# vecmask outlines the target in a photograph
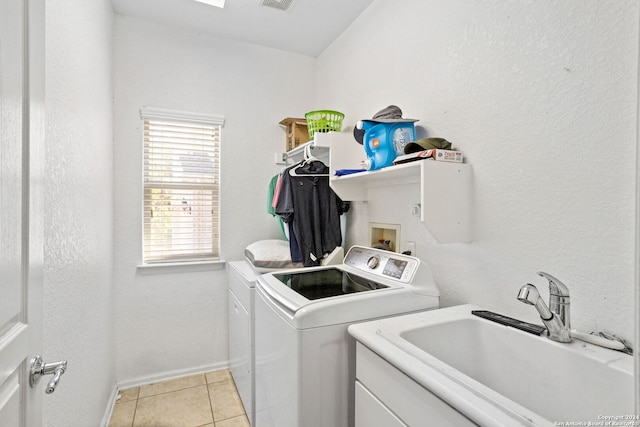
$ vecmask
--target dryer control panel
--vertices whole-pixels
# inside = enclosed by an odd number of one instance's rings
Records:
[[[405,283],[411,283],[420,264],[420,260],[414,257],[384,250],[359,246],[351,247],[344,260],[344,264],[348,265],[359,270],[367,272],[385,278],[399,281]]]

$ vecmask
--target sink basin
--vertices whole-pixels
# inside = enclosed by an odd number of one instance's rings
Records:
[[[433,393],[480,425],[556,425],[566,421],[601,423],[611,416],[629,415],[634,413],[633,357],[622,353],[575,340],[567,344],[560,343],[472,315],[470,311],[481,309],[470,304],[354,325],[348,329],[354,337]]]

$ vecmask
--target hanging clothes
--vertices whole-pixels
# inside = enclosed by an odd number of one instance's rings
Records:
[[[278,215],[288,228],[288,234],[291,260],[295,263],[303,263],[303,257],[298,244],[293,224],[293,201],[290,188],[291,183],[289,171],[301,164],[297,163],[282,170],[277,183],[273,201],[274,212]]]
[[[321,259],[326,255],[342,244],[342,239],[340,225],[340,215],[348,210],[349,204],[342,201],[329,186],[329,168],[318,160],[305,161],[283,170],[280,190],[275,210],[276,214],[280,215],[283,221],[290,224],[301,253],[303,265],[308,266],[320,265]],[[295,176],[290,175],[293,169]],[[290,234],[290,241],[294,240]]]
[[[283,222],[280,216],[276,215],[275,211],[275,207],[273,201],[277,196],[277,191],[279,182],[281,178],[280,174],[276,175],[270,180],[268,193],[267,198],[267,213],[273,216],[277,219],[279,225],[283,236],[285,240],[288,240],[287,235],[285,231]]]

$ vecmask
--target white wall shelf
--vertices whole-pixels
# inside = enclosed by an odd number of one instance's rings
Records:
[[[313,153],[315,157],[319,157],[319,153],[326,155],[329,149],[329,143],[330,139],[324,135],[328,135],[329,134],[316,133],[316,137],[313,139],[293,149],[286,152],[282,153],[281,159],[285,164],[288,160],[292,160],[295,162],[303,159],[304,154],[304,150],[309,147],[313,150],[317,151]]]
[[[330,145],[330,186],[342,200],[365,201],[369,198],[369,188],[414,183],[420,183],[421,220],[433,236],[441,243],[468,242],[472,240],[471,210],[472,202],[472,166],[468,164],[425,160],[417,161],[375,170],[340,176],[334,176],[335,170],[344,169],[356,169],[365,156],[362,146],[356,143],[350,134],[331,132],[320,136],[323,146]]]

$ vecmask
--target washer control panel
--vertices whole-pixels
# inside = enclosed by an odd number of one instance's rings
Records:
[[[411,282],[420,264],[420,260],[414,257],[384,250],[358,246],[353,246],[346,255],[343,263],[359,270],[364,271],[382,277],[407,283]]]
[[[378,267],[380,263],[380,258],[378,255],[374,255],[369,258],[367,262],[367,266],[372,269],[374,269]]]

